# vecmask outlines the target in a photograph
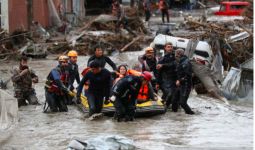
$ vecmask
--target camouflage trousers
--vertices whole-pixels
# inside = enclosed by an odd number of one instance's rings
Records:
[[[33,89],[31,90],[25,91],[19,90],[15,90],[15,98],[17,98],[18,102],[18,107],[22,106],[27,105],[26,99],[27,100],[29,104],[34,105],[40,104],[38,102],[38,98],[36,96],[35,90]]]

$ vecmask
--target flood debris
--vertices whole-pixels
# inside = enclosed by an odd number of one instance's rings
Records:
[[[231,68],[226,77],[223,83],[222,89],[225,97],[230,100],[244,100],[248,102],[252,102],[253,100],[253,57],[242,64],[240,69],[232,67]]]
[[[120,30],[118,32],[116,29],[117,18],[114,16],[106,14],[102,14],[98,16],[94,17],[88,17],[83,21],[83,23],[81,19],[79,24],[75,24],[65,21],[64,17],[57,13],[56,9],[52,1],[48,1],[49,12],[50,16],[50,23],[52,27],[47,30],[37,21],[33,21],[30,31],[19,30],[12,34],[8,34],[2,30],[0,32],[0,38],[1,42],[0,49],[1,54],[0,57],[3,59],[13,54],[22,55],[26,55],[30,57],[36,57],[42,58],[46,57],[47,53],[58,54],[63,54],[68,50],[73,49],[77,50],[79,54],[84,55],[90,54],[96,44],[101,44],[103,47],[105,49],[111,53],[111,51],[134,51],[142,49],[141,45],[144,43],[148,43],[148,38],[144,38],[148,32],[139,16],[137,8],[124,7],[125,13],[125,26],[121,26]]]
[[[232,66],[237,67],[246,60],[252,57],[253,51],[253,35],[252,31],[253,29],[251,24],[246,24],[242,21],[238,21],[216,22],[203,22],[199,20],[197,20],[190,18],[192,19],[187,19],[187,21],[184,27],[186,30],[193,31],[199,31],[200,33],[198,34],[194,33],[194,34],[186,36],[184,35],[180,36],[182,37],[207,41],[212,47],[213,52],[214,54],[220,49],[223,59],[225,66]],[[214,43],[219,43],[217,44]]]

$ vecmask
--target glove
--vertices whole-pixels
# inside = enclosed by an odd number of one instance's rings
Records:
[[[70,93],[69,92],[68,88],[63,88],[62,91],[66,94]]]
[[[113,103],[116,99],[116,95],[115,97],[114,95],[110,97],[110,101]]]

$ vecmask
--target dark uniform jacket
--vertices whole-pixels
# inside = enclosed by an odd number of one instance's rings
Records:
[[[177,78],[180,82],[182,86],[182,83],[186,83],[190,85],[191,85],[192,79],[192,66],[190,62],[188,57],[184,55],[184,57],[183,55],[180,59],[180,61],[176,68],[177,76]]]
[[[149,59],[144,55],[143,55],[139,57],[139,60],[142,64],[142,71],[146,71],[153,72],[154,77],[157,79],[158,77],[158,69],[157,71],[156,67],[158,60],[154,57],[153,59]]]
[[[89,81],[89,86],[88,91],[95,94],[103,95],[108,99],[109,97],[112,84],[111,73],[106,69],[102,68],[101,72],[100,72],[97,74],[92,74],[94,73],[90,71],[86,74],[83,77],[78,87],[77,96],[80,96],[81,93],[84,85],[86,81]]]
[[[159,60],[158,64],[162,64],[163,65],[159,72],[158,79],[158,83],[161,84],[163,83],[161,82],[174,81],[176,80],[176,65],[175,58],[174,54],[170,53],[165,55],[160,59],[162,60]]]
[[[128,98],[130,95],[130,100],[132,101],[136,100],[137,97],[142,83],[141,77],[128,75],[121,79],[114,85],[113,90],[113,95],[114,95],[119,98]]]
[[[73,84],[75,80],[76,80],[76,81],[79,85],[80,81],[80,77],[79,74],[78,65],[76,64],[72,64],[74,63],[69,62],[69,70],[68,68],[69,72],[69,75],[68,88],[72,90],[73,88]]]
[[[87,64],[88,68],[90,64],[92,61],[97,61],[100,65],[101,68],[104,68],[107,62],[113,69],[114,70],[118,69],[117,68],[114,62],[107,56],[96,57],[95,55],[91,57],[90,57]]]

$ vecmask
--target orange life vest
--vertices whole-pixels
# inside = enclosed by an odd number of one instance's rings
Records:
[[[137,97],[137,100],[141,102],[141,101],[144,102],[142,101],[147,101],[149,97],[149,89],[147,84],[142,86],[141,87],[139,91],[139,93]]]
[[[129,69],[127,72],[128,75],[140,76],[141,74],[141,72],[135,70]]]

